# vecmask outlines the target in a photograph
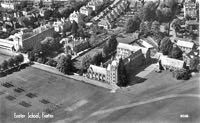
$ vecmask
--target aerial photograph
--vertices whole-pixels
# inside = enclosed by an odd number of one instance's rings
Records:
[[[200,61],[199,28],[199,4],[200,0],[0,0],[0,123],[200,123]]]

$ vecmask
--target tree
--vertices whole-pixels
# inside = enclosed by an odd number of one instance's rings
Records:
[[[7,64],[8,62],[8,67],[12,68],[14,66],[14,62],[15,62],[13,58],[9,58],[11,59],[8,59]]]
[[[48,61],[44,64],[54,67],[56,67],[57,63],[53,58],[48,58]]]
[[[177,8],[177,0],[166,0],[161,3],[160,4],[156,11],[156,14],[158,19],[160,23],[165,22],[169,23],[169,27],[168,34],[169,35],[170,30],[170,26],[171,22],[176,14]]]
[[[173,47],[173,43],[171,41],[169,37],[166,37],[161,40],[160,49],[162,51],[163,55],[169,55],[170,54]]]
[[[56,68],[61,72],[65,74],[69,74],[70,73],[72,69],[72,65],[71,56],[67,55],[68,56],[62,55],[58,60]]]
[[[127,86],[129,84],[127,76],[127,72],[123,61],[120,57],[119,61],[118,70],[118,81],[117,85],[120,86]]]
[[[22,17],[24,16],[20,17],[18,21],[19,21],[20,25],[24,26],[22,27],[27,27],[31,25],[31,24],[30,20],[26,17]]]
[[[24,56],[22,54],[18,54],[20,55],[17,55],[19,62],[20,63],[24,62]]]
[[[111,53],[116,50],[118,43],[116,37],[116,35],[111,35],[108,40],[106,44],[108,46],[110,53]]]
[[[66,34],[66,32],[68,32],[72,29],[72,25],[70,21],[69,21],[65,22],[65,24],[63,26],[63,36],[67,35]]]
[[[152,25],[151,26],[151,30],[154,34],[154,35],[158,33],[160,30],[160,25],[158,21],[153,21]]]
[[[82,58],[81,65],[82,63],[82,68],[83,70],[87,70],[92,62],[92,59],[90,55],[88,54],[87,54]]]
[[[61,18],[61,14],[59,13],[58,9],[54,10],[52,13],[52,17],[55,18]]]
[[[43,6],[43,2],[44,1],[40,0],[39,7],[40,8],[44,7]]]
[[[35,57],[34,56],[34,52],[33,51],[29,51],[28,54],[28,58],[30,61],[34,61]]]
[[[192,72],[193,71],[197,70],[197,67],[199,63],[199,61],[198,57],[195,57],[191,59],[189,64],[189,68]]]
[[[50,20],[48,19],[52,16],[53,12],[52,10],[46,10],[44,13],[44,19],[46,20]]]
[[[145,37],[149,34],[150,30],[148,26],[147,22],[142,21],[140,24],[140,35],[141,35]]]
[[[182,59],[182,56],[183,52],[182,51],[178,46],[174,45],[171,52],[171,58],[178,59]]]
[[[109,55],[110,51],[109,53],[109,48],[106,44],[103,48],[102,53],[103,58],[105,58]]]
[[[96,34],[94,33],[92,33],[90,37],[89,42],[90,46],[92,47],[96,46],[97,40]]]
[[[77,25],[76,21],[73,20],[72,26],[72,30],[71,31],[73,35],[76,35],[78,28],[78,23]]]
[[[20,60],[18,56],[17,55],[13,57],[15,65],[18,66],[20,62]]]
[[[54,38],[50,37],[46,37],[42,42],[41,40],[42,50],[43,52],[47,53],[53,50],[54,50],[54,47],[56,50],[57,46],[56,48],[56,42],[55,44]]]
[[[154,21],[156,17],[156,11],[157,7],[156,3],[151,1],[151,2],[144,3],[146,4],[143,6],[143,17],[144,21]]]
[[[138,16],[135,15],[134,17],[129,19],[125,25],[125,27],[124,28],[126,33],[132,33],[139,29],[140,19],[139,20]]]
[[[38,58],[37,61],[39,63],[44,63],[44,60],[42,58]]]
[[[71,12],[72,11],[68,8],[66,9],[61,12],[61,16],[67,18],[68,18]]]
[[[174,20],[172,26],[174,29],[177,36],[177,32],[180,32],[181,26],[180,27],[181,23],[181,20],[177,18],[175,19]]]
[[[20,6],[21,4],[21,8],[26,8],[28,4],[27,5],[27,1],[21,1]]]
[[[101,64],[103,59],[102,54],[102,52],[97,52],[93,55],[92,60],[92,64],[96,65],[100,65]]]
[[[178,69],[172,72],[173,77],[177,79],[178,80],[188,80],[190,78],[189,71],[185,69]]]
[[[4,60],[1,65],[2,70],[7,70],[8,68],[8,62],[5,60]]]

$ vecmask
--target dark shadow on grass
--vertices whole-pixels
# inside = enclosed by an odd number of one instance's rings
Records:
[[[142,71],[146,68],[150,66],[152,64],[154,64],[158,62],[158,60],[154,58],[151,58],[149,62],[145,64],[146,63],[144,63],[136,68],[134,69],[135,70],[130,72],[131,75],[129,75],[133,77]]]
[[[135,77],[131,79],[133,80],[129,82],[129,86],[130,86],[141,83],[145,82],[147,79],[145,78],[143,78],[135,76]]]

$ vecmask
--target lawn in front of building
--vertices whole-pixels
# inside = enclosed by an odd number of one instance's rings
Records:
[[[3,54],[0,53],[0,63],[1,63],[5,60],[9,59],[10,57],[10,56]]]

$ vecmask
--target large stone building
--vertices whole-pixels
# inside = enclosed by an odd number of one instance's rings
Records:
[[[111,63],[111,64],[108,65],[107,68],[104,68],[101,66],[90,65],[87,72],[87,77],[91,79],[93,79],[107,83],[107,84],[116,85],[118,81],[118,62],[115,60],[114,59]]]
[[[43,40],[47,37],[52,37],[54,33],[54,28],[48,25],[44,25],[44,26],[39,27],[35,29],[30,32],[29,30],[29,32],[25,32],[25,29],[21,29],[21,31],[18,31],[20,32],[13,34],[15,35],[10,35],[9,37],[5,39],[1,39],[0,42],[0,47],[3,48],[11,50],[11,49],[18,50],[21,48],[28,50],[28,49],[32,49],[34,46],[34,45]]]
[[[144,64],[147,64],[149,62],[150,58],[150,50],[151,49],[142,47],[130,45],[129,44],[119,43],[117,47],[116,59],[120,60],[118,59],[122,58],[123,59],[126,69],[126,70],[128,74],[129,75],[135,71],[135,69],[136,69],[140,66]]]
[[[121,58],[123,59],[127,58],[137,51],[141,50],[142,55],[143,55],[147,62],[150,60],[150,50],[151,49],[138,46],[135,46],[123,43],[119,43],[117,47],[117,52],[116,57],[117,59]]]

